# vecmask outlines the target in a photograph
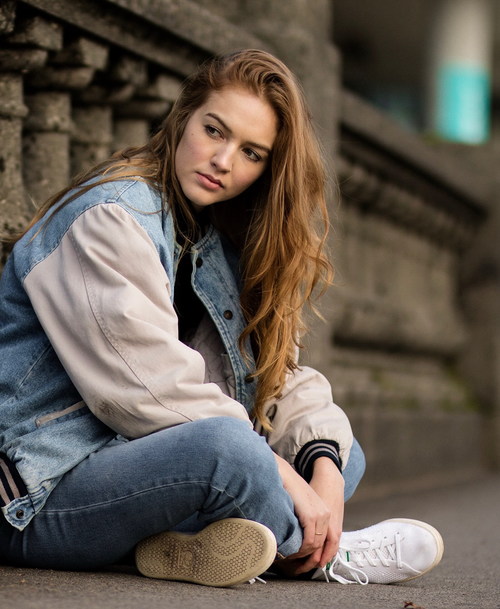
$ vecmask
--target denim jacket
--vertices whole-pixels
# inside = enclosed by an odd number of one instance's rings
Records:
[[[6,265],[0,281],[0,454],[15,465],[29,494],[16,497],[3,508],[7,519],[15,526],[22,529],[43,505],[49,493],[62,475],[91,453],[106,444],[116,436],[116,432],[94,415],[56,353],[57,341],[51,342],[43,326],[45,319],[43,308],[50,306],[51,291],[57,288],[50,273],[51,266],[42,267],[48,258],[57,256],[57,251],[75,221],[94,207],[100,205],[117,205],[143,229],[151,241],[172,287],[179,254],[171,216],[162,210],[160,196],[140,181],[127,181],[97,186],[63,208],[39,231],[40,225],[35,226],[15,247]],[[207,307],[224,343],[235,377],[236,400],[251,410],[254,384],[244,381],[251,370],[237,348],[238,338],[245,324],[238,302],[238,288],[217,232],[212,228],[192,250],[194,274],[192,280],[195,291]],[[48,294],[41,296],[39,286],[25,287],[30,275],[39,267],[40,283],[45,283]],[[67,303],[61,302],[57,314],[63,314]],[[82,327],[78,331],[85,334],[86,328]]]
[[[41,508],[61,477],[89,455],[112,441],[128,441],[167,427],[210,416],[233,416],[250,422],[256,384],[249,377],[254,368],[253,359],[243,357],[237,343],[246,324],[239,304],[238,261],[213,227],[191,249],[192,269],[191,286],[206,309],[206,317],[189,346],[179,341],[177,320],[173,304],[175,279],[180,252],[171,215],[162,206],[160,194],[141,180],[122,180],[94,186],[33,227],[14,247],[0,279],[0,504],[6,520],[21,531]],[[315,439],[326,439],[339,449],[339,460],[347,462],[352,436],[346,416],[332,401],[329,384],[318,372],[305,368],[290,376],[279,401],[270,403],[274,426],[267,439],[271,447],[293,463],[302,448]],[[304,400],[310,409],[304,413]]]

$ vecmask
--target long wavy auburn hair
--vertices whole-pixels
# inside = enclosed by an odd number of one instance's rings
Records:
[[[305,329],[303,310],[306,303],[311,304],[317,288],[324,288],[332,279],[332,268],[323,250],[329,225],[325,196],[326,174],[323,159],[301,88],[294,76],[282,62],[267,52],[249,49],[208,60],[184,82],[176,102],[156,133],[146,145],[126,149],[73,180],[70,186],[43,204],[23,234],[58,203],[60,208],[97,184],[123,178],[143,179],[161,191],[164,204],[172,214],[177,232],[187,248],[199,238],[197,218],[176,177],[175,154],[187,123],[194,111],[204,104],[211,93],[227,87],[242,87],[269,103],[278,118],[278,130],[265,173],[238,198],[209,206],[210,220],[239,250],[242,282],[241,305],[247,324],[240,338],[240,349],[245,357],[249,356],[246,346],[250,344],[257,362],[253,377],[258,381],[253,414],[266,430],[271,428],[264,410],[266,401],[280,396],[287,373],[297,368],[296,352]],[[62,200],[75,187],[76,192]],[[90,178],[98,179],[87,185]]]

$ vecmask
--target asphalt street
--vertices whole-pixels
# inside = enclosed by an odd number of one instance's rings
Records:
[[[97,572],[59,572],[47,570],[23,569],[0,566],[0,609],[29,609],[268,609],[500,609],[500,475],[486,475],[465,484],[346,504],[346,529],[360,528],[384,519],[398,516],[421,519],[433,524],[442,533],[445,543],[445,555],[440,565],[425,577],[398,585],[343,585],[334,583],[293,581],[269,579],[267,584],[246,584],[230,589],[218,589],[188,584],[147,579],[127,567]]]

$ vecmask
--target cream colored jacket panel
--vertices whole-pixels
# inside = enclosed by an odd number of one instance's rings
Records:
[[[272,422],[272,432],[264,432],[259,425],[258,431],[267,437],[268,442],[272,449],[286,460],[293,464],[298,453],[302,447],[312,440],[333,440],[339,445],[339,454],[343,469],[347,463],[353,439],[353,435],[349,421],[343,410],[333,402],[330,384],[322,374],[312,368],[303,366],[289,374],[280,399],[269,402],[266,410]]]
[[[178,340],[178,320],[170,299],[170,283],[153,244],[146,232],[129,214],[116,204],[93,206],[76,219],[55,250],[29,274],[25,286],[40,321],[66,371],[82,397],[94,414],[111,428],[129,438],[140,437],[161,429],[197,419],[218,416],[230,416],[250,422],[245,408],[227,395],[214,383],[205,383],[205,362],[201,355]]]

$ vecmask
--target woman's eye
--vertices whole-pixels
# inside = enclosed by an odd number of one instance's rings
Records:
[[[262,157],[253,150],[246,147],[243,151],[244,153],[251,161],[258,162],[262,160]]]
[[[212,125],[205,125],[205,129],[208,134],[213,137],[218,137],[222,135],[219,129],[218,129]]]

